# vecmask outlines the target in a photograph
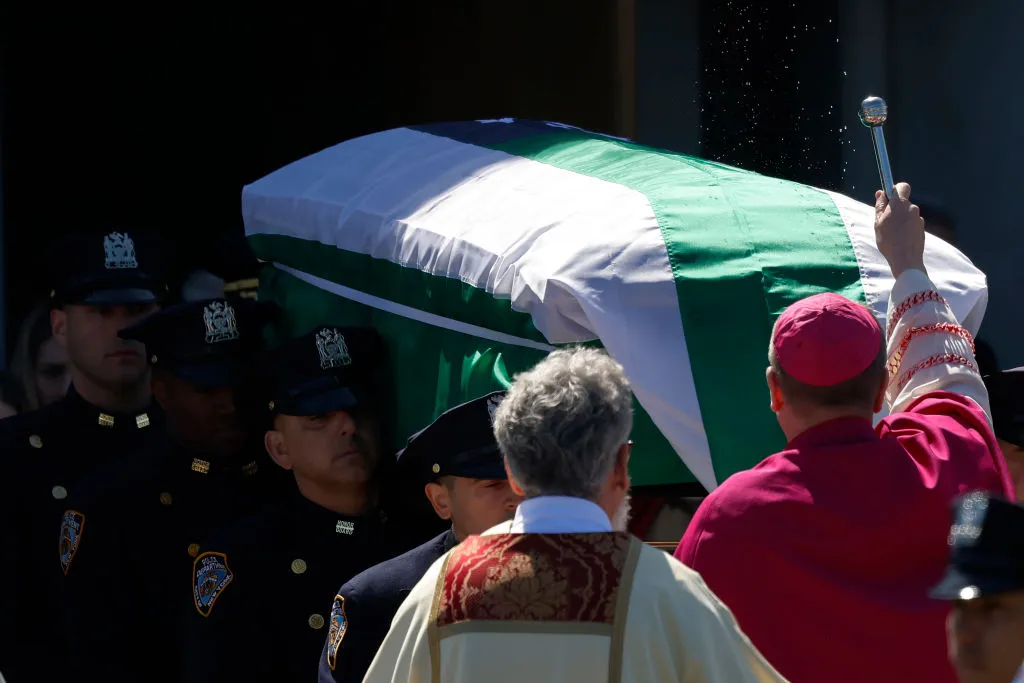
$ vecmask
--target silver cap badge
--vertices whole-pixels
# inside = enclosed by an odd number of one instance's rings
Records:
[[[106,269],[132,269],[138,267],[134,243],[128,234],[113,232],[104,237],[105,265]]]
[[[344,337],[335,329],[321,329],[316,336],[316,345],[319,353],[321,368],[325,370],[349,365],[352,361]]]
[[[206,331],[205,340],[207,344],[223,341],[238,339],[240,335],[237,325],[237,321],[234,309],[231,305],[225,302],[215,301],[205,307],[203,315]]]

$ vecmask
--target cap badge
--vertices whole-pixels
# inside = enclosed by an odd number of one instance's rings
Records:
[[[316,334],[316,345],[319,353],[321,368],[326,370],[350,365],[352,361],[344,337],[335,329],[324,328]]]
[[[105,265],[106,269],[131,269],[138,268],[134,243],[128,234],[113,232],[104,237]]]
[[[210,344],[222,341],[238,339],[240,335],[238,330],[235,312],[232,306],[225,302],[215,301],[205,307],[203,315],[206,330],[205,343]]]
[[[948,545],[973,545],[981,535],[983,522],[988,508],[988,499],[980,491],[964,497],[958,507],[955,522],[951,527],[948,539]]]
[[[497,409],[501,402],[501,397],[497,396],[493,396],[487,399],[487,408],[491,422],[493,423]]]

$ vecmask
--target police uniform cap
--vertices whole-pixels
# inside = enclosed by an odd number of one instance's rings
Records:
[[[432,423],[409,438],[406,446],[397,455],[399,466],[423,480],[434,481],[446,475],[480,479],[503,479],[507,477],[502,459],[493,431],[493,412],[505,395],[504,390],[485,395],[452,408],[443,413]]]
[[[1024,448],[1024,366],[986,375],[984,379],[988,391],[995,433],[998,438]]]
[[[201,386],[214,388],[236,385],[245,365],[262,346],[262,330],[272,319],[277,309],[272,303],[243,300],[208,299],[181,303],[161,310],[118,333],[122,338],[136,340],[144,344],[151,363],[156,367],[164,368],[177,377]]]
[[[272,414],[299,416],[312,416],[374,405],[385,389],[376,385],[380,383],[380,370],[387,361],[385,342],[373,327],[322,326],[267,351],[261,365],[265,370],[269,393],[268,405]]]
[[[1024,589],[1024,507],[983,492],[975,492],[960,497],[953,503],[954,522],[951,528],[949,540],[951,551],[945,576],[931,591],[932,598],[943,600],[973,599],[979,597]]]
[[[70,304],[109,306],[158,302],[166,296],[165,270],[159,240],[153,235],[131,230],[113,229],[109,231],[78,234],[67,237],[57,245],[51,264],[51,303],[55,306]]]

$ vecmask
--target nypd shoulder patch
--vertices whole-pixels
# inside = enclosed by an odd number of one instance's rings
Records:
[[[327,658],[331,671],[335,670],[337,661],[337,657],[340,646],[348,627],[345,609],[345,598],[340,594],[335,597],[332,607],[329,632],[327,646]]]
[[[75,510],[65,510],[62,519],[59,544],[59,554],[61,567],[65,576],[67,575],[71,564],[77,552],[80,542],[85,519],[85,514]]]
[[[193,594],[195,607],[201,616],[208,617],[216,600],[233,578],[233,574],[228,565],[226,555],[218,552],[204,552],[196,557],[194,561]]]

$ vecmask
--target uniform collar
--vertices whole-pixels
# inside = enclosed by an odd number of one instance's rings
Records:
[[[361,515],[355,516],[343,515],[323,507],[303,497],[296,487],[293,487],[292,497],[292,505],[295,512],[294,518],[298,533],[324,538],[328,537],[341,539],[360,538],[377,535],[385,521],[382,512],[378,509],[372,509]]]
[[[791,440],[787,446],[786,450],[801,450],[832,446],[846,445],[874,441],[879,439],[870,420],[857,417],[843,417],[827,421],[809,428]]]
[[[442,552],[446,552],[457,545],[459,543],[453,528],[450,528],[440,536],[440,540],[442,547]]]
[[[85,400],[76,390],[73,384],[68,388],[64,401],[71,414],[85,423],[105,429],[111,429],[117,431],[134,431],[151,429],[156,418],[155,411],[155,404],[151,403],[144,411],[123,413],[105,411]]]
[[[229,477],[248,478],[256,475],[260,468],[259,460],[244,455],[221,462],[205,454],[198,453],[175,442],[168,441],[170,453],[175,468],[184,468],[189,476],[202,477]]]

